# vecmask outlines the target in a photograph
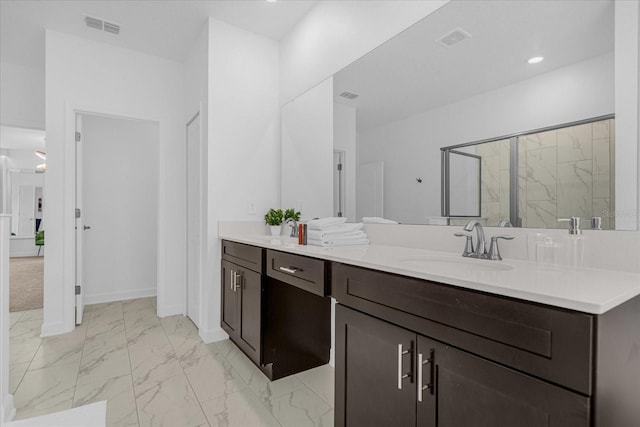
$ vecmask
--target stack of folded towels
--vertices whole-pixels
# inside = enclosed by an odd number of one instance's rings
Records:
[[[326,217],[328,218],[315,219],[308,222],[307,227],[307,241],[309,245],[313,245],[326,247],[354,245],[368,245],[369,241],[366,233],[362,231],[363,223],[347,223],[346,217]]]

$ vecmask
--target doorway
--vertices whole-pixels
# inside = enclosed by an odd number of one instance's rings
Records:
[[[187,197],[187,219],[186,223],[187,249],[186,253],[187,261],[186,313],[196,326],[200,326],[199,316],[200,310],[200,301],[201,263],[203,235],[202,224],[202,186],[201,181],[203,152],[202,148],[200,114],[199,112],[186,124],[187,181],[186,191]]]
[[[76,324],[81,323],[84,303],[98,303],[153,296],[157,294],[158,155],[159,125],[155,122],[86,113],[76,113]]]

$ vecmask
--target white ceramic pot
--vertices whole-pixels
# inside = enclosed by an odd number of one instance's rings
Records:
[[[281,232],[281,225],[277,225],[275,226],[270,226],[271,235],[274,236],[280,236]]]

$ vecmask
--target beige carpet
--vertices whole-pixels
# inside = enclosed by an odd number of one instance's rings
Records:
[[[43,285],[44,263],[44,257],[19,257],[10,259],[10,296],[9,300],[10,308],[9,312],[37,309],[43,307]]]

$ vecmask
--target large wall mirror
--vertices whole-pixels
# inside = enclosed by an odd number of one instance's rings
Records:
[[[566,227],[556,219],[568,216],[601,216],[606,229],[636,229],[637,216],[623,226],[615,221],[616,201],[638,196],[637,180],[616,180],[615,161],[627,153],[637,154],[637,140],[615,140],[615,2],[614,1],[453,1],[334,75],[334,124],[349,122],[354,127],[355,151],[345,155],[355,160],[356,177],[355,194],[347,195],[346,202],[355,206],[354,220],[374,214],[365,210],[378,203],[385,218],[408,224],[457,224],[471,216],[480,217],[486,225],[496,225],[500,219],[513,219],[509,201],[509,186],[516,187],[528,197],[519,202],[515,226],[546,228]],[[443,165],[441,150],[454,147],[458,183],[466,185],[453,202],[461,213],[443,214]],[[381,170],[382,185],[367,172],[374,166]],[[520,166],[514,177],[507,167],[514,162]],[[539,55],[545,60],[531,64],[527,60]]]

